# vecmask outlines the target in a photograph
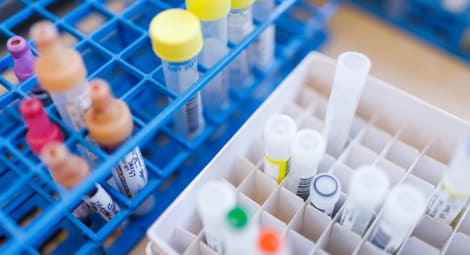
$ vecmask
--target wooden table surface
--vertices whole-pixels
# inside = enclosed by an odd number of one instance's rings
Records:
[[[466,64],[452,56],[417,39],[363,12],[348,6],[343,6],[331,21],[329,27],[332,37],[325,47],[320,51],[335,58],[344,51],[359,51],[369,56],[372,62],[372,68],[371,73],[375,76],[451,113],[470,122],[470,98],[470,64]],[[145,254],[144,249],[148,241],[145,237],[132,251],[131,255]]]

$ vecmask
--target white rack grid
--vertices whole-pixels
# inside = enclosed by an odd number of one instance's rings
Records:
[[[296,121],[299,128],[311,128],[321,131],[324,123],[324,117],[335,68],[334,60],[318,53],[311,53],[285,80],[280,86],[201,173],[150,228],[147,234],[150,240],[146,254],[173,254],[206,255],[215,254],[205,243],[203,227],[196,210],[196,197],[200,187],[212,179],[224,180],[231,185],[237,194],[238,203],[247,208],[252,216],[258,216],[261,226],[275,227],[285,234],[293,255],[322,254],[387,254],[368,241],[375,220],[362,237],[342,227],[337,221],[347,194],[350,177],[357,167],[367,164],[377,165],[388,173],[393,186],[408,183],[420,189],[428,199],[445,171],[456,146],[470,129],[469,124],[451,115],[372,77],[368,78],[350,134],[348,145],[339,156],[325,154],[317,172],[330,172],[336,175],[341,183],[343,192],[332,219],[278,184],[260,170],[263,160],[263,143],[262,132],[264,124],[271,115],[282,112],[291,116]],[[413,229],[397,254],[463,254],[470,251],[470,211],[466,208],[457,222],[451,227],[424,215]]]

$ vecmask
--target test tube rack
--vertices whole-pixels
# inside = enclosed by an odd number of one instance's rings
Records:
[[[448,53],[459,58],[468,63],[470,62],[470,6],[456,14],[444,8],[440,0],[350,0],[349,2],[355,7],[372,14],[376,17],[397,27],[402,30],[407,32],[421,40],[443,50]]]
[[[184,0],[144,0],[140,1],[120,0],[86,0],[80,1],[23,0],[19,1],[5,1],[0,4],[1,13],[0,28],[0,134],[0,254],[126,254],[145,234],[147,228],[214,156],[270,93],[310,50],[317,48],[327,39],[325,23],[335,12],[338,1],[324,1],[324,5],[315,5],[307,1],[291,0],[277,1],[277,7],[267,21],[255,23],[256,27],[239,45],[230,44],[231,51],[217,64],[210,69],[200,66],[201,78],[186,91],[178,96],[164,85],[162,70],[159,60],[152,51],[147,29],[151,19],[158,13],[169,8],[184,8]],[[58,124],[65,134],[67,147],[72,150],[80,143],[100,158],[94,169],[90,177],[72,190],[59,195],[60,189],[51,179],[45,166],[32,153],[25,140],[26,129],[20,116],[18,105],[20,100],[30,96],[29,91],[38,85],[34,77],[20,84],[16,80],[12,72],[13,60],[4,47],[9,36],[18,35],[28,38],[29,29],[33,22],[44,19],[53,22],[59,29],[63,43],[78,50],[82,54],[90,79],[97,77],[107,79],[115,95],[129,104],[135,127],[133,137],[112,154],[108,154],[85,140],[86,130],[75,132],[61,121],[53,104],[45,108],[53,121]],[[231,94],[230,107],[220,115],[205,115],[207,125],[203,132],[192,140],[188,140],[173,131],[171,124],[172,115],[219,73],[242,51],[248,47],[268,26],[276,23],[276,56],[270,69],[255,71],[255,83],[247,90]],[[136,146],[140,146],[149,172],[149,183],[135,198],[127,199],[108,183],[112,169],[122,157]],[[100,183],[120,206],[121,212],[108,223],[96,217],[92,226],[85,225],[70,213],[81,202],[81,198],[90,191],[96,182]],[[148,215],[137,218],[130,217],[133,211],[151,195],[155,195],[155,206]],[[35,54],[34,45],[30,43]]]
[[[367,240],[376,221],[377,216],[362,237],[340,225],[338,219],[344,202],[348,196],[348,187],[351,176],[358,167],[364,165],[374,165],[384,170],[390,176],[392,186],[408,183],[419,189],[428,200],[447,167],[460,138],[465,137],[470,129],[470,124],[371,76],[367,79],[346,147],[338,157],[326,153],[319,166],[318,173],[328,172],[334,174],[340,181],[342,188],[341,200],[336,205],[334,217],[329,217],[285,188],[260,170],[263,164],[264,152],[262,128],[269,117],[279,113],[287,114],[295,120],[299,129],[310,128],[322,132],[329,93],[333,79],[336,61],[326,56],[314,52],[309,54],[252,116],[230,141],[151,227],[148,231],[149,242],[146,250],[148,255],[165,254],[216,255],[205,243],[203,226],[196,210],[196,197],[201,186],[211,180],[221,180],[229,184],[236,193],[238,203],[247,209],[251,216],[258,218],[260,225],[278,229],[287,239],[293,255],[326,254],[342,255],[359,254],[387,254]],[[423,215],[410,232],[397,254],[463,254],[467,252],[470,239],[470,211],[467,207],[453,227]],[[383,211],[379,208],[376,214],[379,218]]]

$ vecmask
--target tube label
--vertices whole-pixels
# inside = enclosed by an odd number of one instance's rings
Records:
[[[96,185],[96,190],[93,195],[84,197],[85,202],[89,204],[96,212],[106,220],[108,221],[112,219],[119,211],[120,210],[119,206],[115,203],[107,192],[103,189],[101,185],[97,184],[99,185]]]
[[[467,203],[469,197],[459,195],[454,193],[442,183],[438,187],[433,194],[428,205],[426,212],[429,216],[433,217],[442,221],[447,224],[451,224],[453,220],[457,217],[458,213],[462,210]]]
[[[340,218],[339,223],[348,229],[352,229],[357,218],[357,211],[352,204],[353,203],[346,203],[346,204],[343,210]]]
[[[392,233],[383,227],[383,225],[379,225],[376,229],[371,240],[372,243],[378,247],[389,253],[394,253],[398,250],[400,246],[402,241],[400,237],[396,236],[394,237]]]
[[[199,94],[198,94],[192,98],[186,103],[185,108],[187,120],[188,128],[188,130],[190,134],[197,131],[199,128],[199,112],[201,111],[200,106],[200,101]]]
[[[310,188],[313,177],[314,176],[307,178],[300,178],[297,188],[297,190],[296,195],[300,197],[305,201],[308,199],[310,192]]]
[[[277,179],[278,184],[280,184],[284,178],[285,178],[289,171],[289,160],[275,160],[271,158],[267,155],[265,155],[264,172],[275,179]]]
[[[81,203],[73,210],[72,214],[79,219],[83,221],[86,220],[89,214],[89,210],[87,204],[83,203]]]
[[[73,126],[74,130],[79,130],[85,127],[86,125],[84,120],[84,116],[86,112],[91,105],[91,101],[87,92],[87,90],[83,90],[82,93],[78,94],[76,97],[72,97],[68,98],[65,104],[65,107],[68,114],[70,118],[71,123],[69,123]]]
[[[219,233],[216,231],[211,231],[207,229],[206,228],[205,233],[207,244],[210,248],[218,254],[222,254],[224,253],[223,244],[223,239],[221,233]]]
[[[113,176],[122,193],[123,193],[129,198],[131,198],[147,184],[148,180],[148,175],[147,170],[140,150],[137,146],[135,149],[128,154],[120,161],[118,165],[113,172]]]

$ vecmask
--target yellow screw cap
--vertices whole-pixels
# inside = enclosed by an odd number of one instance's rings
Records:
[[[250,7],[255,1],[256,0],[231,0],[231,9],[242,9]]]
[[[197,16],[200,20],[205,21],[214,21],[222,18],[228,14],[230,10],[231,6],[231,0],[186,0],[186,5],[188,10]]]
[[[196,56],[201,50],[203,42],[200,22],[195,15],[187,11],[180,9],[170,9],[160,13],[153,18],[150,24],[149,31],[153,50],[157,56],[166,61],[173,62],[180,62],[188,60]]]

